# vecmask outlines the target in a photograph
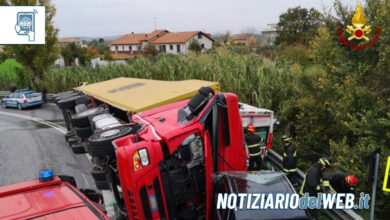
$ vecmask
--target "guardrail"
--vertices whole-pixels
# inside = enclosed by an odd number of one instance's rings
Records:
[[[326,210],[323,210],[327,215],[333,219],[340,220],[363,220],[363,218],[352,210],[344,210],[336,209],[328,210],[330,209]],[[283,159],[282,156],[277,153],[273,150],[269,149],[267,156],[270,161],[274,166],[275,169],[280,170],[282,169],[282,163]],[[301,170],[297,169],[297,172],[298,176],[297,180],[301,185],[305,177],[305,172],[304,174]]]
[[[9,91],[0,91],[0,97],[5,97],[6,96],[10,93],[12,92]],[[55,94],[52,94],[48,93],[47,96],[48,99],[52,99]]]

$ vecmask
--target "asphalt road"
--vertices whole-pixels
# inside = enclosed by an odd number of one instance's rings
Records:
[[[37,178],[40,170],[44,168],[50,168],[58,175],[70,175],[75,177],[78,187],[96,189],[93,179],[90,175],[91,165],[85,154],[78,155],[74,155],[59,128],[55,129],[45,124],[40,123],[36,121],[18,117],[19,114],[22,117],[28,116],[28,118],[39,118],[64,126],[64,124],[61,111],[54,104],[49,104],[39,108],[20,111],[15,109],[4,109],[0,108],[0,186],[1,186]]]

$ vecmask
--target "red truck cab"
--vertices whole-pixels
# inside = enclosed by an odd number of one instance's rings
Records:
[[[190,100],[186,100],[163,106],[141,113],[133,115],[133,122],[144,125],[142,129],[135,134],[129,135],[113,141],[116,151],[116,156],[118,171],[123,198],[129,219],[185,219],[204,218],[209,219],[212,206],[213,194],[213,178],[214,172],[223,171],[247,171],[248,154],[245,147],[237,96],[230,93],[220,93],[216,94],[209,88],[204,87]]]
[[[58,177],[52,177],[48,179],[42,179],[42,178],[6,186],[0,187],[0,219],[47,219],[45,220],[54,219],[109,219],[101,209],[74,186],[71,183],[63,181]]]

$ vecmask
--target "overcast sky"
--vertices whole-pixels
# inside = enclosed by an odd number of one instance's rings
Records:
[[[232,33],[239,33],[244,29],[248,27],[254,27],[259,31],[265,28],[268,23],[277,23],[279,15],[284,12],[289,8],[299,6],[307,8],[314,7],[322,12],[324,6],[328,7],[333,4],[333,0],[52,0],[58,10],[54,22],[55,26],[60,29],[59,36],[62,37],[77,36],[96,37],[119,35],[132,32],[139,33],[150,32],[154,30],[155,22],[156,19],[157,29],[166,29],[172,32],[198,30],[215,34],[224,32],[229,29]],[[357,0],[342,0],[355,7]]]

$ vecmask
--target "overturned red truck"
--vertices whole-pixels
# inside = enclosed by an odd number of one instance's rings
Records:
[[[68,117],[70,131],[68,138],[75,132],[78,141],[92,157],[92,161],[95,165],[92,175],[100,189],[110,189],[113,193],[121,215],[131,219],[196,219],[203,218],[210,219],[213,200],[213,176],[216,172],[227,171],[247,171],[248,155],[243,136],[243,123],[255,123],[258,112],[253,110],[244,112],[247,120],[241,120],[240,109],[245,108],[238,101],[237,95],[230,93],[216,93],[211,87],[201,87],[195,95],[189,100],[177,101],[170,100],[171,104],[161,103],[160,107],[155,107],[137,114],[133,111],[128,118],[129,112],[121,112],[121,103],[111,102],[105,98],[98,95],[92,96],[92,102],[84,96],[79,94],[64,95],[56,102],[64,111],[64,117]],[[266,129],[264,146],[270,147],[272,136],[272,126],[275,121],[272,111],[265,111],[260,118],[269,117],[270,127]],[[80,135],[81,118],[86,118],[83,125],[92,131]],[[120,87],[124,90],[143,86],[138,82]],[[120,90],[107,87],[107,92],[114,95]],[[141,99],[134,102],[142,103]],[[259,128],[264,134],[264,128]],[[172,98],[178,94],[171,94]]]

